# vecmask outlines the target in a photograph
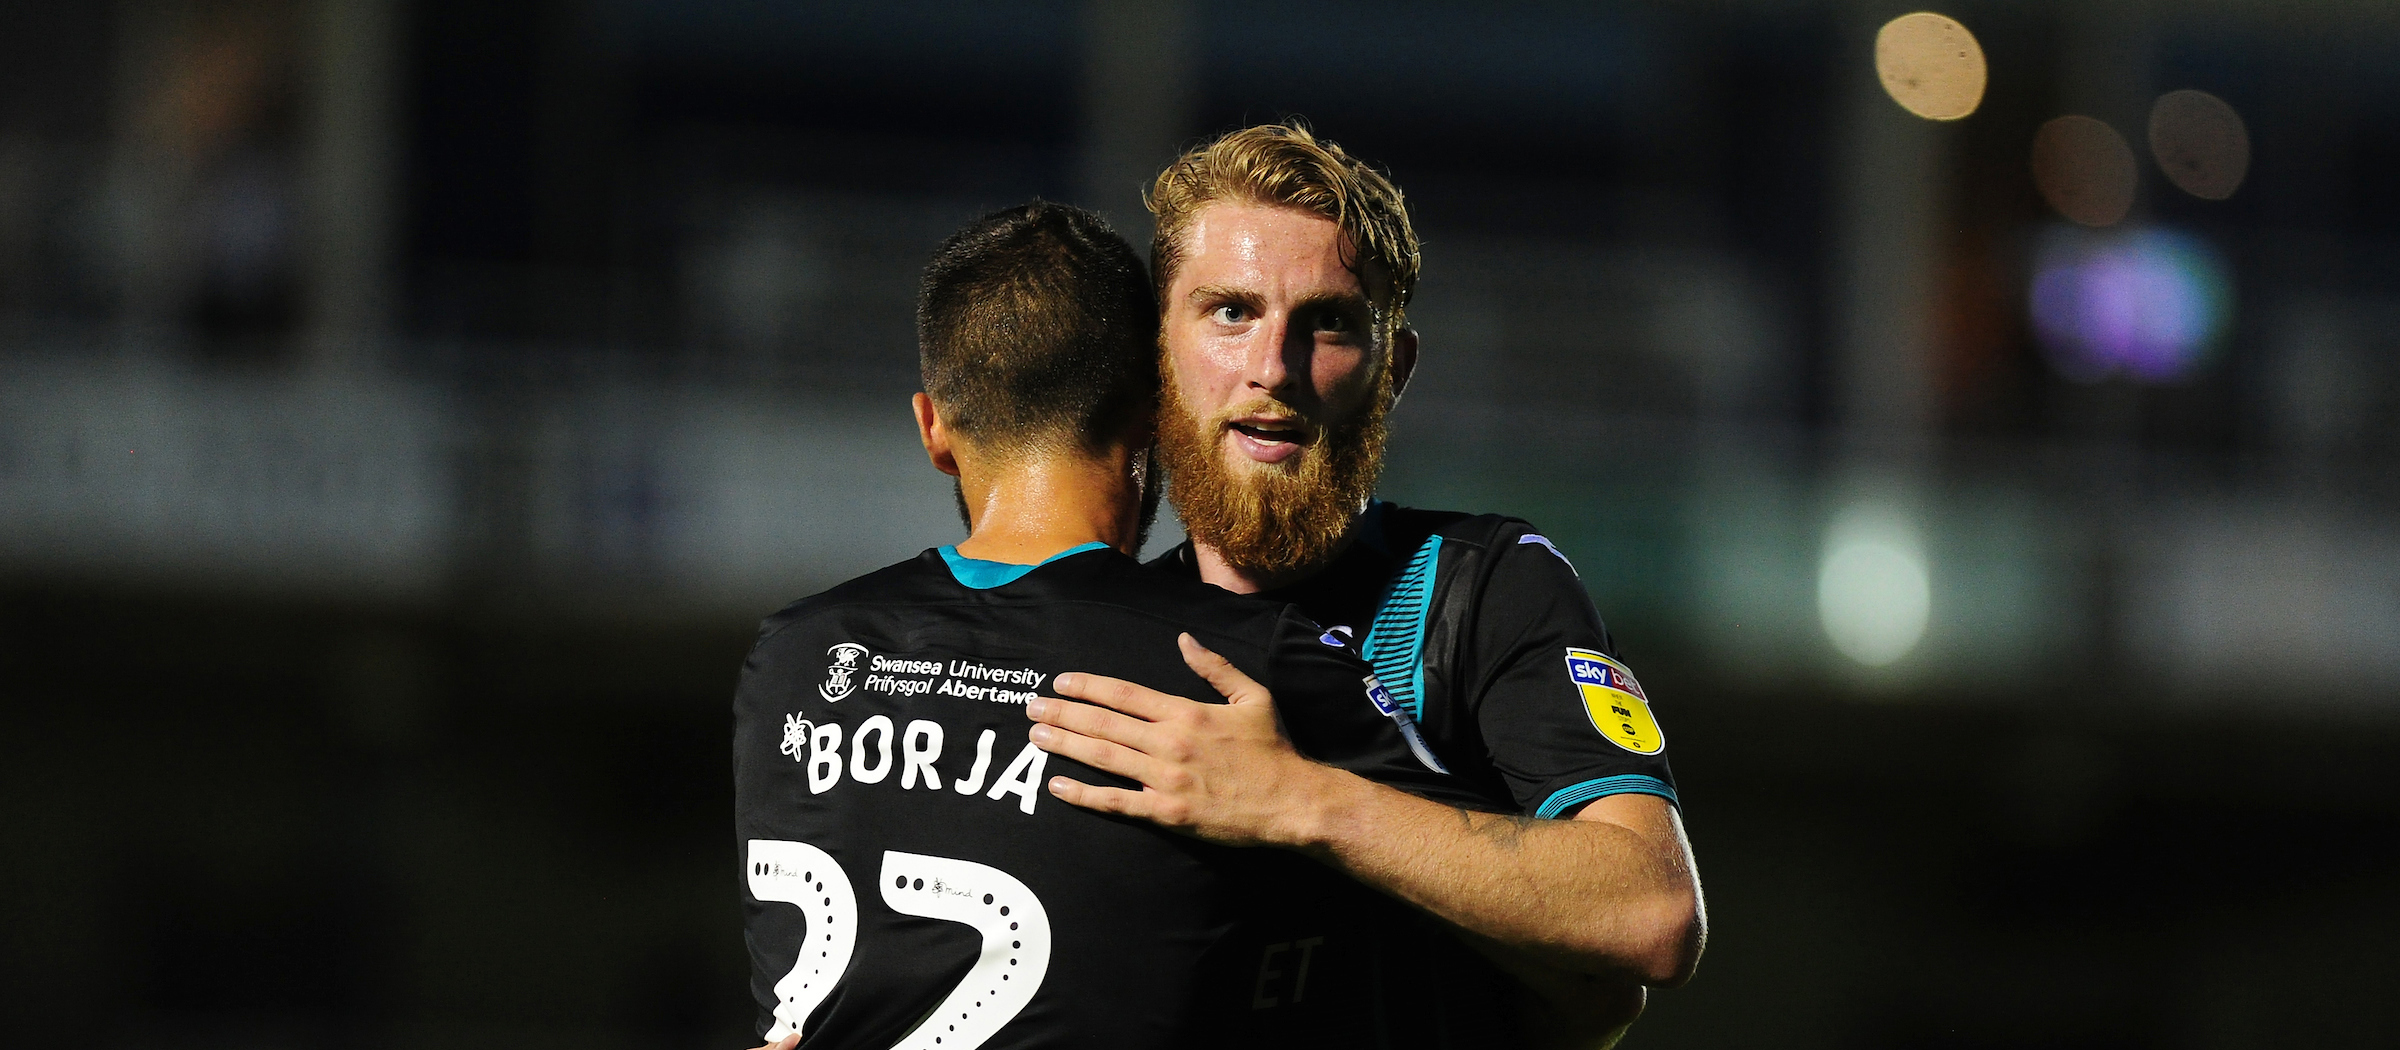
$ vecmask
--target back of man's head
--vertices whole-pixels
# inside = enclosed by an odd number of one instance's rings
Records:
[[[1156,178],[1146,204],[1157,219],[1150,259],[1162,302],[1180,266],[1190,226],[1205,206],[1219,202],[1295,208],[1317,214],[1335,223],[1346,236],[1351,257],[1344,260],[1364,283],[1370,270],[1378,271],[1384,286],[1368,285],[1376,313],[1377,337],[1387,339],[1405,323],[1404,310],[1414,291],[1420,266],[1419,246],[1400,189],[1382,174],[1295,119],[1285,123],[1260,125],[1234,131],[1186,152]]]
[[[1159,388],[1156,301],[1135,251],[1097,215],[1077,207],[1038,201],[982,216],[945,240],[924,272],[918,306],[921,373],[925,389],[947,426],[984,450],[1007,455],[1030,452],[1099,451],[1127,437],[1148,420]]]

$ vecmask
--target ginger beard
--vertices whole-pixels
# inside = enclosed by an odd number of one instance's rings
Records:
[[[1169,360],[1161,403],[1158,448],[1167,472],[1168,498],[1192,540],[1215,549],[1233,567],[1272,578],[1317,568],[1330,561],[1378,482],[1388,430],[1385,421],[1393,401],[1389,367],[1379,369],[1376,388],[1358,417],[1334,425],[1317,427],[1311,444],[1283,462],[1229,464],[1224,447],[1229,420],[1265,411],[1294,417],[1302,414],[1276,399],[1262,396],[1204,420],[1196,416],[1181,396]]]

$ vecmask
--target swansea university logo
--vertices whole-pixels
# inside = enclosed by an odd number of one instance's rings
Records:
[[[1569,647],[1565,653],[1571,681],[1579,691],[1588,716],[1595,729],[1618,746],[1638,754],[1657,754],[1663,747],[1663,736],[1647,705],[1642,689],[1622,664],[1596,651]]]
[[[834,645],[827,651],[831,659],[824,682],[819,686],[819,693],[827,702],[838,702],[851,693],[854,687],[853,676],[859,668],[859,661],[868,651],[864,645],[846,642]]]

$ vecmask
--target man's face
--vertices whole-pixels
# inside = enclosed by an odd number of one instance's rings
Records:
[[[1246,473],[1309,454],[1323,427],[1346,421],[1368,406],[1382,361],[1373,339],[1371,302],[1359,276],[1343,265],[1343,234],[1333,221],[1303,210],[1236,203],[1204,205],[1187,232],[1183,260],[1163,305],[1163,333],[1177,397],[1193,413],[1225,422],[1219,440],[1227,468]]]
[[[1368,286],[1344,262],[1344,236],[1335,222],[1303,210],[1236,203],[1204,205],[1186,233],[1182,262],[1161,306],[1167,374],[1160,443],[1168,463],[1173,502],[1194,538],[1220,550],[1234,565],[1274,575],[1311,567],[1327,559],[1374,486],[1392,388],[1385,348],[1377,343]]]

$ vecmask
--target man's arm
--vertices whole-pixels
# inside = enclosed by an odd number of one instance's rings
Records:
[[[1042,699],[1027,704],[1036,743],[1047,750],[1142,782],[1142,791],[1094,787],[1063,777],[1051,778],[1052,793],[1077,806],[1132,816],[1226,844],[1280,846],[1312,854],[1368,884],[1539,963],[1573,972],[1669,987],[1689,979],[1705,936],[1705,912],[1687,840],[1674,807],[1652,795],[1611,795],[1588,804],[1570,820],[1546,820],[1470,812],[1388,788],[1300,755],[1279,731],[1272,698],[1264,688],[1186,636],[1182,640],[1186,661],[1230,702],[1206,705],[1112,678],[1063,674],[1053,684],[1061,696],[1092,703]]]

